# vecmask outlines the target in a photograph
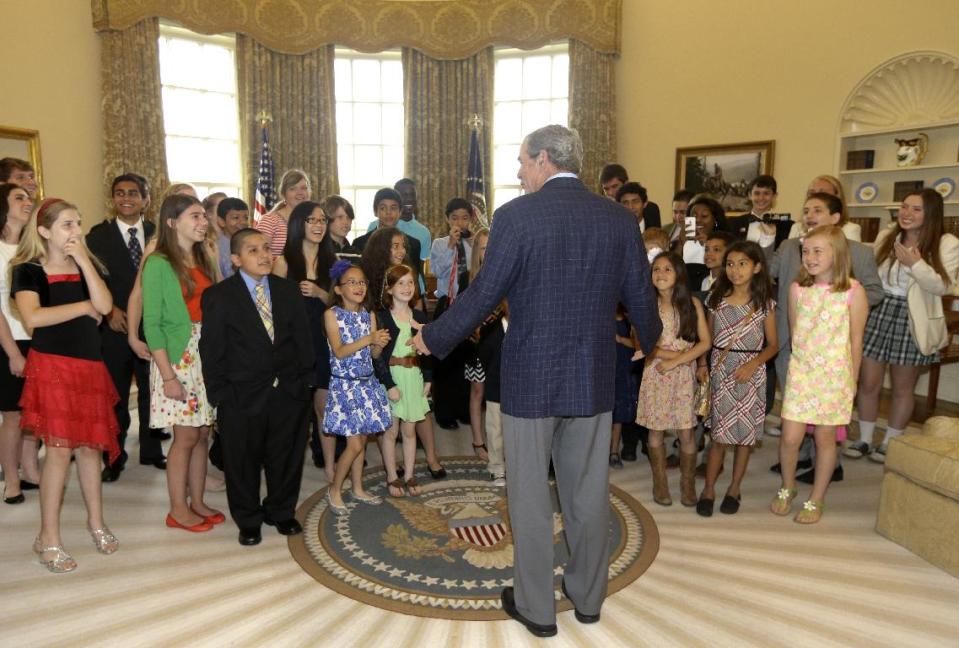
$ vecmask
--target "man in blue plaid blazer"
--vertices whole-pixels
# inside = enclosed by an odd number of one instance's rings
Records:
[[[644,352],[651,352],[662,332],[656,297],[635,219],[624,207],[588,190],[576,176],[581,167],[583,147],[577,132],[553,124],[530,133],[521,145],[519,177],[526,194],[497,209],[482,271],[445,315],[423,328],[413,341],[419,351],[443,357],[472,332],[505,297],[509,303],[510,321],[502,352],[502,411],[508,499],[514,544],[514,586],[502,592],[504,610],[539,637],[556,634],[553,571],[553,524],[547,472],[552,455],[570,555],[562,586],[576,608],[576,618],[583,623],[596,622],[607,590],[609,503],[608,498],[608,459],[614,392],[615,352],[615,307],[620,300],[626,306]]]

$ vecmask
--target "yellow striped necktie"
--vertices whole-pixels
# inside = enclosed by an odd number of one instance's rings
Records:
[[[266,298],[265,287],[263,283],[259,283],[255,285],[255,301],[257,310],[271,341],[274,340],[274,328],[273,319],[269,304]]]

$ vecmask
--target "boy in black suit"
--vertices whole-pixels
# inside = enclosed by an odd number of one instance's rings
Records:
[[[231,260],[238,270],[234,275],[205,291],[202,297],[202,330],[199,348],[207,395],[211,403],[217,406],[218,427],[221,439],[228,500],[231,514],[239,529],[240,545],[257,545],[261,540],[261,523],[275,526],[280,534],[293,535],[303,531],[294,516],[301,480],[311,400],[310,379],[314,374],[314,353],[308,317],[296,284],[270,274],[272,263],[268,237],[256,230],[244,227],[231,237]],[[267,497],[260,502],[260,468],[266,471]]]
[[[131,420],[128,404],[132,381],[135,375],[138,388],[137,400],[139,420],[139,462],[165,470],[166,463],[161,446],[162,431],[151,431],[149,427],[149,360],[137,356],[128,344],[126,312],[128,301],[147,242],[153,237],[155,226],[143,217],[150,200],[148,183],[141,175],[127,173],[116,177],[112,183],[111,192],[116,217],[94,226],[86,238],[89,249],[101,260],[108,270],[106,281],[113,298],[113,308],[101,327],[103,358],[119,395],[120,399],[115,409],[120,429],[119,444],[122,452],[114,464],[107,464],[102,473],[102,481],[115,482],[126,465],[127,455],[124,446]]]

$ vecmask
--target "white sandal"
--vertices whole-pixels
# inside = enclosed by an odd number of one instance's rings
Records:
[[[38,555],[39,563],[53,573],[66,573],[74,571],[77,567],[76,561],[60,546],[43,547],[40,542],[40,538],[37,537],[33,546],[33,550]],[[55,552],[53,559],[44,559],[43,554],[48,552]]]
[[[119,546],[119,541],[105,525],[104,527],[97,529],[88,528],[96,548],[99,553],[106,555],[112,554],[118,550]]]

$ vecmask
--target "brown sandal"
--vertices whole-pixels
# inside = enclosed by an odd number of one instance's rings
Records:
[[[406,493],[404,489],[404,485],[401,479],[397,478],[387,483],[389,489],[399,489],[400,494],[396,495],[393,494],[393,491],[390,491],[390,496],[395,497],[405,497]]]
[[[417,496],[421,495],[421,491],[420,486],[418,482],[415,477],[412,477],[406,481],[406,487],[408,492],[410,496]]]

